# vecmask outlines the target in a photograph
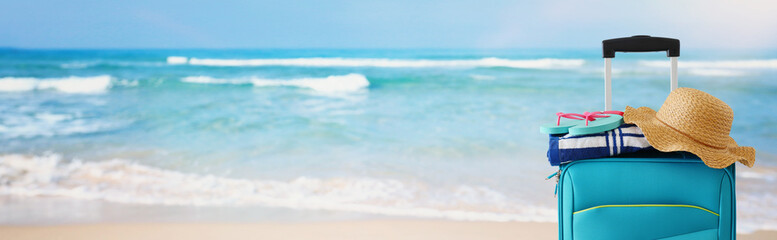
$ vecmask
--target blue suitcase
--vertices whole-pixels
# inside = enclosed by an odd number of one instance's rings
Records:
[[[736,220],[735,175],[734,165],[721,169],[709,168],[700,160],[691,154],[654,154],[638,153],[628,157],[579,160],[562,166],[559,176],[558,202],[559,214],[559,238],[567,240],[608,239],[735,239]]]
[[[689,153],[664,153],[647,151],[640,153],[610,158],[579,160],[561,166],[558,178],[559,239],[569,240],[644,239],[736,239],[735,169],[733,164],[725,169],[708,168],[701,160]],[[611,91],[610,84],[611,68],[610,61],[616,51],[632,52],[655,51],[667,51],[671,62],[671,89],[677,88],[677,59],[679,52],[679,42],[661,45],[651,41],[664,41],[667,39],[642,36],[608,40],[603,41],[605,61],[605,97],[606,111],[611,109]],[[618,46],[607,46],[617,39]]]

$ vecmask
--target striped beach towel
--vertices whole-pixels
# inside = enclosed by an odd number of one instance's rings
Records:
[[[549,162],[552,166],[556,166],[576,160],[607,157],[621,154],[634,152],[651,147],[641,131],[636,125],[624,124],[617,128],[612,130],[596,134],[573,136],[566,134],[550,135],[550,146],[547,154]]]

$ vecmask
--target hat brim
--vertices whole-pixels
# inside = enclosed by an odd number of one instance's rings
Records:
[[[662,122],[656,118],[656,111],[647,107],[642,107],[635,109],[631,107],[627,107],[624,116],[624,122],[637,125],[643,132],[648,142],[657,150],[666,152],[679,151],[686,151],[694,154],[700,158],[708,166],[714,168],[724,168],[738,161],[747,166],[752,167],[755,160],[755,150],[751,147],[739,147],[733,138],[728,137],[729,141],[724,148],[717,148],[703,144],[678,131]]]

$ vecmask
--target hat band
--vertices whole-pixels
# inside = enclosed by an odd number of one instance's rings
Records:
[[[708,147],[722,150],[727,148],[725,147],[721,147],[708,144],[704,142],[698,140],[686,133],[681,131],[666,123],[656,116],[654,118],[666,126],[675,131],[692,140],[695,142]]]

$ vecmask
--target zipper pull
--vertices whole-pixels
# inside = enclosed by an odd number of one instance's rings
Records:
[[[548,180],[556,176],[560,173],[560,169],[559,171],[557,171],[553,173],[546,178],[546,180]]]
[[[550,179],[555,177],[556,183],[555,189],[554,192],[554,199],[557,195],[558,189],[558,182],[559,184],[561,170],[559,170],[555,172],[547,177],[546,180],[550,180]]]

